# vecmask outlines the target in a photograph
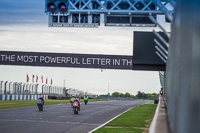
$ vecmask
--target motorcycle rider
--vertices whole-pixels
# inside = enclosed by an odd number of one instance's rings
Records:
[[[74,96],[73,94],[70,100],[71,105],[71,107],[74,100]]]
[[[88,102],[88,96],[86,94],[84,97],[84,102]]]
[[[85,94],[84,99],[88,99],[88,96],[86,95]]]
[[[74,98],[78,101],[79,107],[79,112],[80,110],[80,101],[79,97]]]
[[[41,100],[43,105],[44,105],[44,101],[43,96],[40,96],[38,100]]]
[[[43,96],[40,96],[37,101],[38,102],[36,102],[39,109],[39,111],[43,111],[44,101]]]

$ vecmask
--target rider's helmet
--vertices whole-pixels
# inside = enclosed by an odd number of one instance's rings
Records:
[[[79,97],[75,97],[76,100],[79,100]]]
[[[44,101],[43,96],[40,96],[39,99],[42,99],[40,100]]]
[[[42,100],[40,101],[44,102],[43,96],[40,96],[38,100]]]

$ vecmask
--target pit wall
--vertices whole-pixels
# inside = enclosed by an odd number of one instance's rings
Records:
[[[0,95],[0,100],[36,100],[41,96],[43,96],[44,99],[48,99],[48,95]]]
[[[174,19],[172,23],[170,43],[165,75],[164,76],[164,95],[166,100],[168,117],[170,126],[172,133],[200,133],[200,15],[199,17],[200,9],[200,1],[194,0],[186,1],[188,0],[176,0],[177,3],[174,16]]]

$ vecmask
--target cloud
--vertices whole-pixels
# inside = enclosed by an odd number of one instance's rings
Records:
[[[128,30],[118,29],[118,30],[110,28],[106,29],[102,29],[94,28],[95,29],[87,28],[49,28],[45,25],[25,25],[21,26],[17,25],[13,25],[11,26],[2,26],[2,30],[4,30],[0,32],[0,46],[2,50],[34,51],[49,52],[73,53],[77,53],[100,54],[110,54],[131,55],[132,51],[133,41],[132,42],[133,30]]]

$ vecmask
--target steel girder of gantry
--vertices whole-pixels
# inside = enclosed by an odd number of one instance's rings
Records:
[[[172,3],[168,0],[161,0],[163,1],[157,0],[46,0],[46,5],[50,2],[55,2],[55,5],[61,3],[59,2],[66,3],[67,9],[63,14],[78,13],[83,13],[94,14],[98,13],[115,14],[125,14],[129,15],[134,14],[150,14],[148,13],[155,14],[164,14],[163,10],[168,12],[172,14],[173,12],[173,10],[168,10],[166,7],[167,4]],[[59,9],[52,13],[53,12],[48,11],[48,9],[46,6],[45,11],[46,13],[50,14],[54,14],[60,13]]]
[[[125,19],[123,18],[117,18],[113,19],[111,23],[115,23],[115,19],[117,24],[119,20],[122,25],[123,23],[131,26],[132,21],[134,21],[131,17],[137,16],[148,17],[149,15],[153,15],[154,17],[159,14],[165,14],[168,20],[171,21],[172,19],[171,15],[173,14],[173,9],[170,9],[167,7],[169,4],[174,5],[174,2],[171,0],[46,0],[45,9],[45,13],[49,15],[49,26],[53,26],[52,24],[54,23],[58,23],[58,24],[54,26],[70,26],[71,27],[81,25],[89,26],[89,27],[102,25],[102,26],[106,25],[107,21],[107,16],[110,16],[127,17],[127,22],[119,19]],[[55,22],[53,16],[58,16],[57,18],[55,17]],[[95,19],[99,19],[96,22]],[[66,20],[61,20],[61,19],[65,19]],[[73,19],[77,19],[77,21],[75,20]]]

